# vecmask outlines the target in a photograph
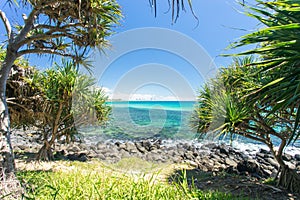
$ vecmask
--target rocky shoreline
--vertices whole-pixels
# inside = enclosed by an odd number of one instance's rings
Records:
[[[119,161],[124,158],[132,157],[136,157],[147,161],[159,163],[186,163],[195,168],[207,172],[218,172],[223,171],[234,174],[251,176],[260,179],[272,177],[277,177],[279,166],[270,152],[266,150],[262,149],[254,151],[254,150],[241,151],[226,144],[206,143],[196,143],[184,141],[177,141],[153,139],[148,139],[136,141],[125,141],[111,140],[95,142],[94,137],[85,138],[85,142],[77,142],[69,144],[55,144],[54,154],[56,159],[68,160],[87,161],[93,159],[98,159],[110,163],[114,163]],[[37,136],[31,135],[24,137],[24,133],[17,132],[12,135],[12,142],[17,158],[25,153],[34,155],[42,145],[38,141]],[[300,172],[300,154],[290,155],[284,153],[284,160],[291,168],[296,169]]]

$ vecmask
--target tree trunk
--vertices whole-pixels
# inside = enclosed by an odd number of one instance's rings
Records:
[[[42,160],[49,161],[54,159],[54,158],[51,147],[55,142],[56,138],[57,139],[60,120],[63,110],[63,103],[61,102],[60,101],[59,105],[55,120],[52,128],[50,141],[48,141],[47,134],[44,136],[46,136],[44,139],[44,144],[40,150],[39,151],[36,158],[38,160]]]
[[[1,182],[0,189],[0,199],[4,199],[4,196],[8,195],[6,198],[12,199],[17,197],[20,193],[21,189],[19,182],[15,176],[15,168],[13,148],[12,147],[10,137],[10,123],[7,103],[6,102],[6,82],[8,78],[11,68],[16,58],[16,55],[8,45],[7,54],[5,59],[0,70],[0,171],[1,173],[0,178]]]
[[[296,193],[300,193],[300,174],[298,173],[297,173],[296,169],[290,169],[285,163],[282,157],[283,152],[284,148],[286,145],[286,140],[284,139],[282,139],[278,151],[275,151],[272,145],[269,145],[270,149],[274,156],[277,162],[279,163],[280,167],[280,172],[279,179],[277,184],[282,187],[292,192]]]
[[[37,155],[36,159],[39,160],[49,161],[54,159],[53,153],[51,147],[52,146],[48,141],[44,141],[44,144],[37,154]]]
[[[287,166],[283,168],[281,166],[281,169],[280,176],[278,181],[278,185],[287,189],[292,192],[296,193],[300,193],[300,175],[295,169],[291,169]]]
[[[290,169],[284,162],[282,158],[282,154],[279,154],[275,155],[275,159],[276,159],[280,166],[280,172],[279,179],[277,184],[282,187],[292,192],[296,193],[300,193],[300,174],[298,173],[297,173],[296,169]]]

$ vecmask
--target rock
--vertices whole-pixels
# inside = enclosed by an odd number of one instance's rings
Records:
[[[119,153],[121,157],[122,158],[126,158],[130,157],[130,153],[123,149],[122,148],[119,152]]]
[[[101,153],[102,154],[97,154],[96,157],[97,158],[101,160],[106,160],[106,156],[105,155]]]
[[[182,161],[182,157],[180,156],[175,156],[171,157],[171,160],[175,163],[181,163]]]
[[[194,160],[195,157],[194,156],[192,151],[186,151],[188,152],[184,153],[184,158],[188,160],[192,160],[190,161]]]
[[[294,160],[300,161],[300,154],[295,154],[294,158],[296,159]]]
[[[214,169],[220,171],[224,170],[226,168],[225,164],[223,164],[217,161],[215,161],[214,164]]]
[[[279,169],[279,165],[275,159],[271,158],[266,158],[265,161],[269,164],[276,168],[277,169]]]
[[[216,154],[212,154],[211,156],[210,154],[210,158],[214,159],[215,160],[221,161],[222,160],[221,155]]]
[[[149,152],[146,156],[146,160],[149,161],[153,161],[151,162],[159,160],[160,158],[158,155],[150,153]]]
[[[213,161],[207,157],[202,158],[200,161],[199,159],[199,163],[200,163],[208,168],[208,169],[213,167],[214,163],[214,161]]]
[[[112,153],[106,156],[109,156],[107,157],[114,158],[120,160],[121,158],[119,154],[120,153]]]
[[[96,145],[97,149],[99,150],[106,149],[107,145],[101,142],[98,142]]]
[[[125,150],[126,148],[126,144],[122,143],[120,145],[119,143],[118,149],[121,150]]]
[[[221,154],[224,154],[228,156],[229,155],[229,151],[227,147],[225,145],[221,145],[220,147],[219,145],[219,150]]]
[[[75,145],[75,144],[72,145],[67,148],[67,151],[74,152],[75,153],[81,151],[80,147]]]
[[[67,159],[73,161],[77,161],[86,162],[88,159],[87,155],[82,153],[83,154],[69,154],[67,155]]]
[[[296,170],[300,171],[300,162],[297,162],[296,166]]]
[[[291,169],[296,169],[296,166],[293,164],[289,162],[286,162],[286,165]]]
[[[141,140],[141,146],[143,147],[148,151],[150,151],[151,147],[151,142],[147,140],[143,140],[142,142]]]
[[[198,163],[190,160],[188,160],[184,162],[186,163],[191,167],[197,168],[198,167]]]
[[[202,144],[201,149],[207,150],[211,150],[216,148],[217,146],[217,144],[213,143],[209,143],[204,145],[203,146]]]
[[[256,156],[258,158],[262,158],[263,159],[266,154],[261,153],[257,153]]]
[[[143,153],[147,152],[146,148],[143,147],[141,143],[136,142],[135,145],[138,150],[142,153]]]
[[[282,157],[284,161],[290,161],[294,158],[292,156],[288,154],[284,154]]]
[[[203,171],[204,172],[208,172],[210,170],[205,166],[203,165],[199,165],[199,169]]]
[[[136,148],[135,144],[131,142],[128,142],[125,144],[126,146],[125,150],[129,152],[130,153],[137,153],[138,151]]]
[[[240,172],[257,173],[258,173],[259,169],[259,164],[254,160],[247,160],[249,161],[244,160],[244,161],[238,163],[237,166],[237,170]]]
[[[264,149],[260,149],[259,153],[266,154],[271,154],[271,152],[267,150]]]
[[[227,158],[225,158],[225,163],[230,166],[236,167],[238,165],[234,160]]]

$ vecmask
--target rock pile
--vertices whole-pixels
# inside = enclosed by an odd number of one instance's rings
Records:
[[[259,178],[275,177],[280,167],[270,152],[263,149],[257,152],[251,151],[247,151],[243,152],[228,145],[212,143],[202,144],[196,143],[175,141],[169,142],[156,139],[145,139],[147,140],[133,141],[115,141],[111,140],[107,141],[101,141],[95,144],[83,143],[75,143],[67,145],[63,144],[57,144],[55,148],[55,156],[59,159],[86,161],[90,159],[99,159],[110,163],[117,162],[123,158],[133,157],[137,157],[148,161],[162,163],[168,162],[171,163],[187,163],[190,165],[203,171],[213,171],[211,172],[225,171],[229,173],[248,175]],[[37,152],[41,145],[33,141],[28,141],[15,137],[14,136],[13,141],[15,151],[32,152]],[[290,156],[292,155],[284,154],[284,159],[291,168],[294,168],[300,171],[300,155]]]

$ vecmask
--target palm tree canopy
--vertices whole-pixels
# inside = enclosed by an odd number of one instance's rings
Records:
[[[280,109],[284,109],[288,107],[292,110],[296,110],[297,114],[293,137],[290,139],[295,141],[300,135],[299,127],[300,113],[300,29],[300,2],[293,0],[286,0],[266,1],[256,0],[258,4],[252,7],[248,7],[249,11],[247,15],[256,18],[265,26],[254,32],[241,37],[241,39],[232,46],[236,48],[247,45],[255,45],[255,48],[238,54],[239,55],[248,55],[255,54],[260,57],[260,61],[253,64],[262,68],[256,71],[263,75],[267,73],[271,73],[272,79],[268,79],[264,86],[260,88],[254,88],[251,97],[255,100],[259,99],[267,104],[275,102],[277,105],[273,108],[274,112]]]
[[[20,5],[27,8],[29,12],[28,16],[23,15],[24,24],[14,26],[4,12],[0,10],[0,16],[6,28],[8,39],[8,45],[12,46],[13,50],[17,52],[17,57],[27,54],[37,53],[38,54],[49,54],[69,57],[76,61],[82,60],[85,55],[89,47],[97,47],[102,50],[109,42],[105,38],[113,33],[113,28],[118,24],[121,17],[120,5],[114,0],[81,0],[77,1],[63,0],[9,0],[10,6],[16,6]]]

